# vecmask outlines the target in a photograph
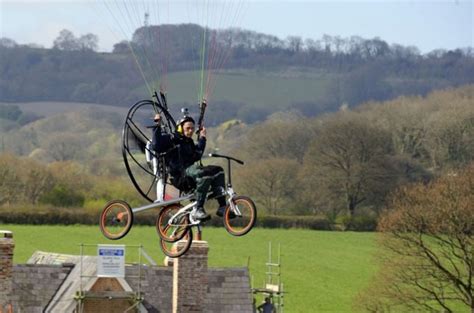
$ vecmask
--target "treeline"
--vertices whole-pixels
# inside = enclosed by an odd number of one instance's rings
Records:
[[[262,123],[251,126],[237,120],[231,120],[209,131],[208,153],[217,148],[222,154],[231,154],[246,161],[245,166],[235,165],[233,171],[235,187],[239,194],[246,194],[256,201],[260,216],[266,216],[260,225],[270,227],[305,227],[323,229],[343,229],[374,230],[380,212],[386,205],[387,197],[400,187],[413,183],[426,183],[441,175],[451,175],[452,171],[461,169],[474,162],[474,85],[434,92],[425,97],[400,97],[392,101],[368,103],[355,109],[344,107],[339,111],[310,119],[294,112],[276,113]],[[87,110],[63,114],[40,120],[23,127],[6,138],[17,156],[6,154],[0,155],[0,206],[9,207],[33,206],[60,207],[82,207],[91,214],[95,214],[111,199],[123,199],[136,206],[144,203],[127,178],[121,159],[119,129],[123,120],[116,115]],[[205,163],[215,163],[216,159],[205,159]],[[50,218],[60,218],[53,214]]]
[[[123,117],[116,113],[93,108],[86,108],[82,110],[64,113],[38,119],[24,125],[10,119],[1,113],[14,112],[13,120],[16,115],[23,116],[31,116],[24,112],[15,105],[4,105],[0,104],[0,152],[7,152],[22,156],[28,156],[45,163],[65,161],[77,161],[85,164],[87,159],[88,166],[94,168],[95,173],[110,173],[115,174],[119,171],[114,160],[111,167],[102,165],[120,157],[120,131],[123,124]]]
[[[439,49],[423,55],[417,47],[394,44],[390,45],[380,38],[367,39],[357,36],[345,37],[324,35],[319,39],[304,39],[298,36],[290,36],[285,39],[281,39],[275,36],[241,29],[233,29],[215,30],[209,29],[206,38],[206,46],[216,50],[228,51],[228,60],[224,63],[224,67],[231,68],[256,68],[267,69],[278,68],[282,66],[307,66],[327,70],[331,72],[350,72],[359,67],[370,66],[374,65],[378,68],[383,68],[386,73],[411,77],[424,77],[443,78],[450,77],[453,73],[446,72],[446,67],[452,67],[452,70],[463,72],[456,82],[461,83],[468,79],[472,79],[470,72],[462,67],[468,65],[472,70],[473,64],[474,51],[472,47],[461,48],[451,51]],[[200,56],[204,29],[197,25],[189,24],[140,27],[136,30],[130,42],[122,41],[114,46],[114,53],[126,54],[130,52],[129,45],[140,53],[147,49],[154,51],[159,47],[164,46],[163,40],[169,40],[166,43],[167,51],[149,55],[150,59],[157,58],[166,58],[170,70],[185,70],[192,69]],[[160,64],[160,60],[156,59],[155,63]],[[218,67],[219,63],[210,64]]]
[[[339,112],[312,119],[293,114],[277,114],[251,129],[239,143],[229,148],[237,156],[247,161],[247,165],[236,170],[237,190],[254,198],[261,210],[273,215],[295,214],[300,215],[324,215],[332,221],[338,221],[344,224],[364,220],[368,223],[372,223],[386,203],[387,196],[403,185],[418,182],[427,182],[441,174],[446,174],[451,170],[465,167],[474,161],[474,85],[456,89],[434,92],[425,97],[401,97],[385,103],[368,103],[354,110],[343,109]]]
[[[309,72],[324,73],[330,79],[329,92],[316,103],[287,103],[289,107],[311,116],[330,111],[336,111],[344,102],[351,107],[370,100],[382,101],[402,95],[427,94],[430,90],[463,85],[474,82],[474,54],[471,48],[448,51],[438,50],[422,55],[417,48],[389,44],[379,38],[367,39],[354,36],[349,38],[325,35],[318,40],[289,37],[283,40],[274,36],[237,29],[209,30],[207,45],[218,51],[225,51],[224,69],[245,69],[262,72],[275,71],[287,71],[296,68],[296,75]],[[54,43],[53,49],[17,45],[13,40],[0,39],[0,77],[0,101],[12,102],[49,100],[104,103],[114,105],[127,105],[144,96],[136,94],[144,84],[142,74],[149,78],[157,70],[161,75],[171,72],[189,70],[196,70],[201,51],[202,26],[189,24],[142,27],[136,30],[131,42],[120,42],[115,45],[113,53],[95,53],[98,37],[91,34],[75,37],[70,31],[62,31]],[[215,116],[217,122],[224,122],[228,116]],[[269,110],[258,118],[263,119],[274,111]],[[143,74],[138,71],[136,61],[142,65]],[[166,45],[162,44],[163,37],[167,39]],[[129,52],[132,46],[134,53]]]
[[[25,206],[37,211],[35,206],[52,207],[85,207],[95,213],[109,200],[118,198],[125,199],[133,204],[137,204],[139,200],[137,196],[129,186],[128,181],[121,176],[101,175],[94,174],[90,168],[73,161],[58,161],[47,164],[38,162],[32,158],[19,157],[11,154],[0,154],[0,201],[0,206],[7,207],[18,207]]]
[[[0,101],[9,102],[34,101],[70,101],[100,103],[116,105],[124,105],[130,95],[130,90],[143,84],[132,59],[126,56],[102,54],[89,50],[66,51],[57,49],[43,49],[18,46],[8,48],[0,46],[0,76],[4,79],[0,80]]]

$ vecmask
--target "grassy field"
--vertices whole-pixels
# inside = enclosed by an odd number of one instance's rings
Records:
[[[215,74],[212,79],[214,87],[210,102],[217,101],[229,101],[246,104],[250,107],[257,108],[268,108],[268,111],[274,112],[286,109],[291,103],[306,102],[317,102],[327,97],[327,93],[331,84],[335,78],[334,74],[323,73],[311,71],[306,72],[302,69],[289,70],[285,72],[257,72],[253,70],[236,70]],[[186,71],[182,72],[170,73],[167,78],[167,91],[169,103],[186,103],[197,104],[200,87],[200,71]],[[56,114],[80,110],[90,107],[125,115],[129,108],[89,103],[44,101],[42,102],[33,102],[15,103],[21,110],[48,117]],[[138,98],[146,98],[148,91],[144,86],[134,91]]]
[[[24,112],[29,112],[37,114],[41,116],[49,117],[57,114],[83,110],[87,108],[92,108],[102,110],[108,112],[113,112],[125,116],[128,110],[128,108],[106,105],[88,103],[70,102],[50,102],[44,101],[42,102],[29,102],[13,103],[16,105]]]
[[[352,312],[351,303],[358,291],[365,286],[375,270],[372,258],[375,249],[373,233],[332,232],[302,230],[255,229],[246,236],[239,238],[230,236],[223,228],[209,228],[204,229],[203,238],[208,241],[210,246],[209,259],[209,266],[246,266],[248,261],[254,287],[262,287],[265,278],[266,264],[268,257],[268,244],[271,240],[274,247],[274,261],[276,261],[277,244],[281,244],[282,280],[287,293],[285,300],[286,312]],[[124,239],[112,242],[102,236],[98,227],[84,226],[44,226],[2,225],[0,228],[13,231],[16,245],[14,263],[24,263],[35,250],[73,254],[79,254],[79,243],[89,244],[104,243],[143,245],[146,251],[160,264],[164,258],[158,246],[158,240],[154,227],[134,227]],[[137,249],[128,248],[129,261],[136,261],[138,257]],[[95,254],[94,248],[87,248],[85,254]]]
[[[212,79],[215,83],[215,88],[210,100],[211,105],[213,101],[231,101],[237,103],[245,103],[252,107],[261,108],[270,107],[272,112],[286,109],[291,103],[306,102],[317,102],[321,99],[325,98],[334,75],[322,73],[305,73],[300,70],[290,73],[286,73],[280,72],[276,73],[268,72],[265,73],[248,70],[242,70],[237,72],[227,72],[214,75]],[[198,97],[200,89],[200,72],[196,71],[170,73],[167,78],[167,90],[169,103],[198,103]],[[146,90],[144,86],[134,92],[138,94],[147,94]]]

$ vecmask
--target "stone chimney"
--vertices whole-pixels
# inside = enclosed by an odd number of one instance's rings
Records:
[[[11,305],[12,287],[12,278],[14,247],[13,233],[9,231],[0,230],[0,312],[2,308],[6,310]]]
[[[209,247],[207,241],[197,240],[193,240],[192,245],[188,252],[184,255],[173,260],[173,313],[182,313],[187,312],[191,313],[204,312],[206,300],[208,284],[208,253]],[[182,242],[177,242],[178,250],[180,245],[185,244]]]

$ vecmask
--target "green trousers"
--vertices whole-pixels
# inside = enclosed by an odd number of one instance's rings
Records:
[[[219,203],[219,207],[225,205],[224,191],[225,185],[225,177],[224,170],[219,166],[207,165],[209,166],[202,166],[196,163],[186,169],[186,175],[191,177],[195,181],[196,185],[195,193],[197,198],[197,203],[198,207],[203,207],[208,193],[211,190],[214,195]]]

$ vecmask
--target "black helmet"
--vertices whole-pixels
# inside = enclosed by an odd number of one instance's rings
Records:
[[[189,122],[189,121],[195,124],[195,120],[191,117],[190,116],[186,116],[182,117],[179,121],[178,119],[177,126],[182,126],[185,122]]]

